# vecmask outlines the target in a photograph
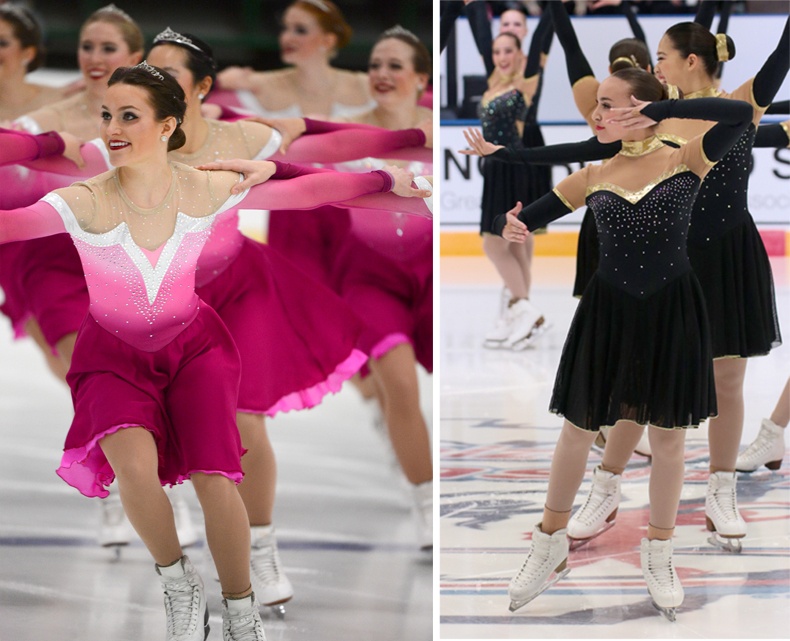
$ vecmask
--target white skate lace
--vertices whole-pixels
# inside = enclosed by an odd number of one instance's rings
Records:
[[[585,503],[578,515],[576,519],[586,525],[590,525],[600,520],[602,516],[608,499],[611,495],[594,486]]]
[[[672,555],[663,553],[658,553],[653,552],[648,557],[648,566],[650,581],[662,591],[673,591],[676,589]]]
[[[541,558],[535,553],[535,545],[533,541],[533,546],[531,547],[527,557],[517,575],[513,580],[516,583],[523,582],[525,578],[528,581],[532,581],[532,577],[547,575],[555,568],[551,568],[546,574],[546,567],[549,561],[550,553],[550,546],[546,547],[547,554]]]
[[[746,449],[741,456],[744,458],[751,459],[761,457],[769,452],[773,445],[773,438],[769,431],[765,428],[761,427],[756,440],[750,445]]]
[[[739,520],[739,513],[737,507],[737,501],[735,487],[734,485],[727,485],[729,486],[717,487],[713,493],[713,499],[714,509],[723,520]]]
[[[269,546],[254,547],[251,557],[251,566],[253,571],[262,584],[266,585],[271,584],[277,584],[280,580],[280,571],[278,554],[274,545],[267,545]]]
[[[197,617],[199,609],[200,594],[196,586],[190,583],[187,576],[163,583],[168,626],[168,639],[171,636],[187,634],[193,631],[197,623]]]
[[[249,612],[240,613],[236,615],[227,614],[225,621],[225,641],[265,641],[262,629],[253,614],[253,610],[251,608]]]

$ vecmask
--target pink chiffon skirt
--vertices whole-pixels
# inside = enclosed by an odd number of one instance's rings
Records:
[[[101,438],[128,427],[143,427],[153,435],[158,450],[159,478],[163,485],[178,484],[197,472],[223,475],[237,483],[243,478],[241,459],[243,451],[236,422],[236,410],[240,371],[238,351],[222,321],[208,305],[202,304],[195,320],[164,348],[148,353],[134,347],[101,328],[89,314],[80,328],[67,381],[71,389],[75,415],[67,436],[61,464],[56,473],[87,497],[106,497],[115,475],[100,446]]]
[[[384,255],[355,237],[350,235],[335,261],[335,281],[337,290],[343,298],[366,322],[359,345],[374,358],[379,358],[398,345],[408,343],[412,345],[417,361],[430,373],[433,368],[433,286],[432,253],[430,243],[408,261],[395,260]]]
[[[345,381],[358,371],[368,357],[356,347],[363,327],[361,321],[351,308],[335,293],[314,280],[272,248],[245,237],[244,245],[233,263],[207,284],[197,288],[198,296],[215,309],[233,337],[242,358],[238,411],[272,416],[277,413],[314,407],[328,394],[337,392]]]

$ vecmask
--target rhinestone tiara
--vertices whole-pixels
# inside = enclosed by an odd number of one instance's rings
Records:
[[[0,14],[5,14],[13,16],[23,23],[28,29],[34,30],[37,26],[34,22],[21,6],[10,4],[2,4],[0,7]]]
[[[129,22],[134,23],[134,20],[125,12],[113,4],[109,4],[97,10],[97,12],[104,12],[113,13],[118,15],[124,19]]]
[[[158,34],[153,40],[153,44],[156,44],[164,42],[169,42],[185,46],[193,49],[199,52],[204,53],[199,46],[198,46],[190,39],[174,31],[168,26],[165,30]]]
[[[383,32],[381,37],[383,38],[395,36],[402,36],[414,41],[418,43],[420,42],[419,38],[412,32],[404,28],[400,25],[397,25]]]
[[[147,60],[143,60],[142,62],[132,67],[136,69],[138,68],[148,72],[149,73],[160,80],[164,81],[164,76],[154,67],[147,63]]]
[[[322,11],[326,13],[330,13],[330,9],[328,5],[327,5],[321,0],[301,0],[306,3],[314,6],[318,8]]]

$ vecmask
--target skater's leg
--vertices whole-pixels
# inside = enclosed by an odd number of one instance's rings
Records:
[[[643,434],[644,426],[631,421],[622,420],[617,422],[609,432],[607,437],[601,464],[602,469],[613,474],[622,475],[633,453]]]
[[[510,243],[508,249],[519,264],[523,277],[526,288],[526,297],[529,298],[532,280],[531,276],[532,268],[532,261],[534,250],[534,236],[529,233],[524,243]]]
[[[653,456],[653,460],[649,484],[650,514],[650,524],[654,529],[653,536],[648,531],[648,539],[665,539],[671,537],[671,530],[674,528],[683,484],[685,467],[684,455],[685,441],[685,430],[671,430],[648,426],[649,435]],[[670,531],[668,535],[660,533]]]
[[[780,397],[770,419],[775,425],[786,428],[790,422],[790,379],[789,377],[780,396]]]
[[[247,450],[242,459],[244,478],[238,489],[248,514],[250,525],[259,526],[271,524],[275,495],[277,472],[275,454],[268,436],[263,415],[238,412],[236,416],[243,447]]]
[[[590,448],[596,436],[595,432],[580,429],[565,420],[552,459],[548,489],[542,523],[542,531],[551,534],[567,526],[575,497],[584,477]]]
[[[710,420],[708,433],[710,452],[710,472],[734,472],[743,429],[744,411],[743,385],[746,371],[747,359],[739,358],[722,358],[714,360],[714,370],[718,411],[718,416]]]
[[[251,592],[250,571],[250,529],[244,504],[233,481],[224,476],[216,474],[193,473],[191,479],[202,507],[205,519],[207,541],[217,568],[223,595],[245,596]]]
[[[483,238],[483,251],[494,266],[515,300],[529,298],[529,284],[525,279],[522,267],[519,261],[510,250],[511,243],[500,237],[489,234],[485,234]]]
[[[103,438],[99,443],[116,476],[122,504],[130,522],[148,549],[158,565],[169,566],[183,555],[178,539],[172,507],[160,483],[158,476],[158,455],[154,439],[150,432],[141,428],[125,428]]]

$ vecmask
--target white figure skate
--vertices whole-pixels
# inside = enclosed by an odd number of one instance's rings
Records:
[[[510,293],[507,288],[503,288],[500,304],[499,315],[494,326],[485,334],[484,341],[484,347],[491,349],[502,349],[511,333],[514,317],[509,305]]]
[[[520,351],[528,346],[530,342],[537,338],[538,334],[538,329],[544,324],[545,320],[541,312],[527,299],[521,299],[508,308],[512,317],[511,332],[503,344],[505,348]]]
[[[570,570],[567,566],[567,560],[569,549],[566,527],[550,535],[546,534],[542,531],[540,522],[533,531],[532,544],[526,559],[518,573],[510,582],[508,590],[511,602],[509,609],[513,612],[527,604],[568,574]]]
[[[641,566],[653,604],[667,619],[674,622],[676,618],[676,608],[680,606],[684,599],[684,592],[673,564],[673,550],[671,541],[641,539]]]
[[[431,480],[423,483],[415,485],[411,485],[413,502],[412,509],[412,513],[416,528],[419,545],[422,551],[429,551],[433,549],[433,484]]]
[[[167,620],[167,641],[205,641],[209,633],[209,617],[205,592],[202,580],[186,555],[174,564],[166,567],[155,566],[165,594],[165,605]]]
[[[134,534],[134,530],[125,513],[117,489],[113,487],[110,494],[99,502],[100,514],[100,522],[98,536],[98,541],[101,546],[112,550],[114,562],[121,558],[121,549],[129,544]]]
[[[708,538],[708,542],[715,546],[730,552],[740,553],[742,548],[740,539],[746,536],[746,524],[738,512],[736,490],[736,476],[734,472],[718,472],[710,474],[706,495],[705,510],[707,529],[713,534]]]
[[[634,450],[635,453],[648,459],[652,459],[652,453],[649,442],[648,429],[644,429],[639,441]],[[594,443],[595,446],[602,450],[605,448],[606,441],[613,426],[605,426],[600,428],[599,432],[596,436]]]
[[[762,422],[760,430],[755,440],[738,456],[735,467],[737,472],[753,472],[763,465],[770,470],[774,471],[780,469],[785,452],[785,446],[784,437],[785,429],[777,425],[769,419],[765,418]]]
[[[285,604],[293,598],[294,590],[281,565],[278,549],[273,526],[251,526],[251,580],[257,603],[270,609],[280,619],[285,618]]]
[[[568,533],[570,550],[575,550],[604,533],[614,526],[621,495],[620,485],[622,476],[608,472],[597,466],[593,472],[592,484],[587,499],[584,504],[571,518],[568,525]]]
[[[257,601],[254,593],[242,599],[223,599],[223,608],[222,612],[223,624],[223,641],[266,641]]]

